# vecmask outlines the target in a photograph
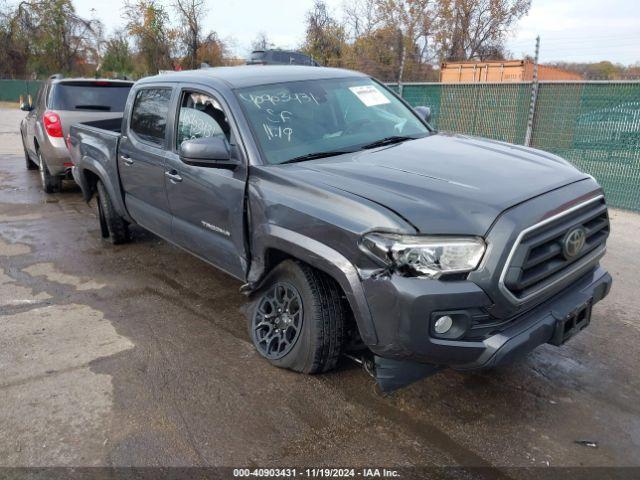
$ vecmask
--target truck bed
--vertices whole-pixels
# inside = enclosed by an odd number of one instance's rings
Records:
[[[76,182],[80,186],[87,201],[91,199],[95,191],[97,178],[103,183],[111,198],[114,207],[122,217],[128,218],[123,200],[118,171],[118,149],[121,136],[122,117],[76,124],[71,126],[69,134],[70,155],[74,164],[73,175]]]
[[[85,122],[78,124],[83,126],[90,127],[97,130],[104,130],[110,132],[121,133],[122,117],[117,117],[115,118],[105,119]]]

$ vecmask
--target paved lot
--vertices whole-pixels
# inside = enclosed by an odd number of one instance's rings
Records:
[[[591,327],[562,348],[543,346],[517,365],[481,373],[442,372],[386,398],[377,394],[370,378],[346,359],[336,373],[311,378],[271,367],[252,350],[239,309],[244,299],[238,292],[239,283],[152,235],[136,229],[134,243],[117,247],[100,241],[94,206],[84,205],[78,190],[69,184],[63,193],[47,196],[40,191],[37,173],[25,170],[17,128],[21,112],[0,109],[0,463],[4,466],[83,465],[215,465],[238,466],[337,465],[362,466],[380,465],[547,466],[640,465],[640,294],[640,215],[613,210],[613,233],[605,263],[616,280],[612,294],[595,309]],[[577,444],[577,440],[596,441],[597,449]]]

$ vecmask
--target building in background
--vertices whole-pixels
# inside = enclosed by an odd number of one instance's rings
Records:
[[[497,82],[501,83],[512,82],[523,82],[532,81],[534,64],[529,60],[498,60],[494,61],[478,61],[446,62],[441,65],[440,82],[445,83],[466,83]],[[582,76],[577,73],[550,66],[538,65],[538,77],[540,81],[552,81],[583,80]]]

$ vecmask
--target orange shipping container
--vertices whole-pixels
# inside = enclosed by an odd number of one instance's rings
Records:
[[[512,60],[508,61],[494,61],[482,62],[476,61],[454,62],[446,62],[441,65],[441,75],[440,82],[445,83],[466,83],[495,82],[499,83],[508,82],[527,82],[533,80],[533,62],[526,60]],[[540,81],[553,81],[582,80],[582,75],[551,66],[538,65],[538,77]]]

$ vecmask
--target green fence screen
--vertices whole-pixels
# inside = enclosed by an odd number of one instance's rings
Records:
[[[540,82],[538,91],[530,146],[560,155],[597,179],[606,191],[609,204],[617,207],[640,211],[640,82]],[[402,95],[411,105],[426,105],[432,108],[432,124],[440,130],[480,136],[520,144],[524,144],[531,97],[531,83],[484,83],[468,84],[412,83],[403,85]],[[30,93],[34,99],[41,81],[0,80],[0,101],[17,102],[20,96]],[[397,86],[390,86],[397,91]]]
[[[35,80],[4,80],[0,79],[0,101],[9,102],[15,102],[17,104],[21,95],[26,99],[27,95],[30,94],[35,101],[36,93],[43,82]]]
[[[616,207],[640,211],[640,82],[541,82],[539,86],[534,113],[531,146],[560,155],[597,179],[605,190],[609,204]],[[403,84],[403,97],[414,106],[425,105],[432,108],[432,124],[440,130],[480,136],[524,145],[531,98],[531,83],[425,84]],[[397,86],[390,86],[397,91]]]

